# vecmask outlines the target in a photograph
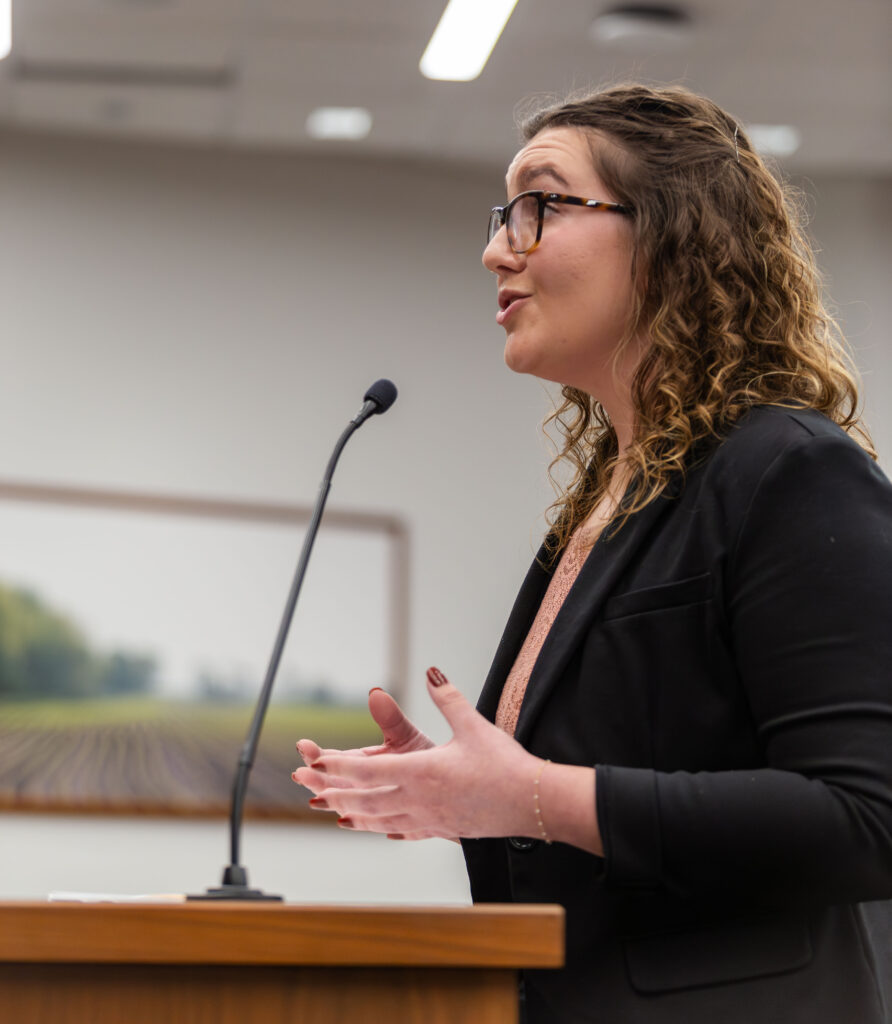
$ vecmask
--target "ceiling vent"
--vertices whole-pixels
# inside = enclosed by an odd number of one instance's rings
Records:
[[[214,17],[194,0],[82,0],[67,7],[50,0],[36,0],[31,8],[27,6],[16,38],[14,75],[24,81],[126,86],[221,87],[231,83],[235,61],[234,24],[225,14],[233,0],[221,0],[221,16]]]
[[[656,49],[670,48],[689,41],[693,34],[694,22],[689,13],[681,7],[669,4],[626,4],[607,9],[593,21],[589,34],[593,40],[606,47],[631,50]]]

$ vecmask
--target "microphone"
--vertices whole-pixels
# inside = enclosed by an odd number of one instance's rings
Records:
[[[317,531],[321,520],[334,471],[341,453],[349,438],[370,416],[386,412],[396,400],[398,390],[390,380],[380,379],[368,388],[364,396],[364,404],[339,437],[328,463],[322,481],[311,521],[306,534],[253,718],[241,751],[233,783],[230,819],[230,864],[224,869],[221,887],[207,889],[204,894],[188,895],[186,900],[248,900],[283,901],[281,896],[268,894],[249,887],[246,870],[240,863],[240,838],[245,795],[275,679]]]
[[[380,379],[368,388],[364,396],[364,404],[352,421],[358,427],[372,415],[384,413],[392,406],[397,396],[397,390],[393,382],[387,379]]]

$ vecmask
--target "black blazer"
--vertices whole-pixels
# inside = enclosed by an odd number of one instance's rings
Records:
[[[474,901],[558,902],[567,909],[567,968],[527,973],[525,984],[529,1024],[591,1021],[600,1024],[877,1024],[891,1020],[880,976],[885,968],[864,915],[873,913],[873,935],[892,919],[892,904],[859,905],[892,897],[892,486],[868,456],[838,428],[816,412],[765,407],[754,410],[665,494],[594,545],[549,634],[533,670],[517,723],[516,738],[529,750],[552,761],[597,766],[597,813],[606,852],[603,860],[570,846],[520,838],[463,841]],[[506,677],[536,613],[551,574],[536,562],[522,586],[479,701],[478,710],[493,720]]]

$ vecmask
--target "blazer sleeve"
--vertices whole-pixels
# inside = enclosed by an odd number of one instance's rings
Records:
[[[724,597],[734,655],[764,758],[764,766],[749,770],[662,773],[647,769],[601,766],[597,767],[597,812],[605,848],[604,881],[623,888],[659,889],[684,898],[756,899],[774,904],[854,902],[892,897],[892,486],[872,461],[840,432],[797,438],[772,459],[743,510],[727,556]]]

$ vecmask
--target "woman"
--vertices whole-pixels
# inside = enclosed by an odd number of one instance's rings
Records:
[[[556,504],[552,527],[520,591],[475,712],[436,669],[429,672],[429,692],[455,732],[449,744],[433,746],[382,691],[372,691],[369,708],[385,734],[381,747],[343,753],[300,741],[305,762],[294,778],[317,794],[313,806],[339,812],[341,825],[408,838],[460,837],[476,901],[559,902],[567,911],[567,968],[526,973],[526,1020],[532,1022],[874,1024],[889,1020],[868,920],[871,914],[886,919],[892,888],[892,487],[877,468],[856,416],[856,389],[821,299],[813,263],[779,187],[734,120],[710,102],[683,90],[620,86],[535,115],[507,175],[509,203],[493,210],[484,264],[495,276],[509,368],[561,384],[564,403],[555,415],[573,477]]]

